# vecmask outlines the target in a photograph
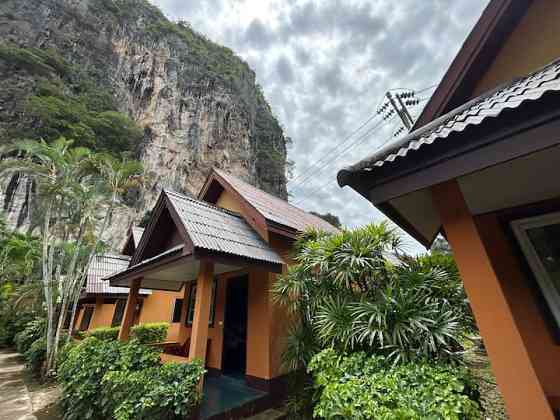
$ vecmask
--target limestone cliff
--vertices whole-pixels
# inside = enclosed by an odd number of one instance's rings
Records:
[[[195,195],[212,166],[222,168],[280,197],[286,198],[286,142],[281,129],[255,80],[254,72],[228,49],[215,44],[196,33],[185,23],[172,23],[145,0],[3,0],[0,4],[0,142],[21,136],[38,138],[53,135],[89,132],[71,118],[73,103],[96,116],[115,111],[125,114],[141,129],[138,136],[131,134],[126,147],[144,163],[148,182],[145,189],[137,193],[127,209],[119,214],[111,231],[115,244],[131,221],[138,221],[152,206],[162,186]],[[2,201],[11,223],[24,223],[28,209],[25,192],[31,188],[24,180],[12,180],[7,195],[14,198],[11,206],[4,197]],[[109,150],[118,146],[101,136],[110,143],[103,146]],[[92,139],[96,138],[96,127],[92,125]],[[65,99],[70,106],[59,105]]]

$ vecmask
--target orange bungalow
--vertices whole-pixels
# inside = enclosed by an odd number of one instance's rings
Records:
[[[144,233],[132,229],[123,250],[123,255],[120,269],[107,274],[102,280],[96,280],[94,274],[104,270],[98,265],[112,256],[103,256],[92,267],[87,289],[89,299],[94,299],[95,305],[85,302],[76,324],[84,329],[121,324],[119,339],[126,340],[134,323],[171,322],[166,343],[172,354],[162,354],[163,360],[182,361],[197,358],[205,361],[209,374],[205,381],[206,404],[202,407],[201,418],[232,418],[244,412],[263,409],[282,393],[284,378],[281,361],[287,314],[271,302],[270,287],[278,274],[286,271],[293,242],[299,233],[308,228],[337,232],[335,228],[323,220],[291,205],[287,202],[262,191],[235,177],[215,169],[208,178],[197,199],[167,190],[162,191]],[[103,288],[88,286],[95,281],[103,283]],[[125,300],[120,300],[123,288],[129,291]]]
[[[560,184],[558,179],[560,156],[560,2],[553,0],[492,0],[464,44],[410,133],[405,137],[338,173],[339,185],[353,188],[419,241],[428,246],[440,232],[450,242],[511,420],[552,420],[560,408]]]

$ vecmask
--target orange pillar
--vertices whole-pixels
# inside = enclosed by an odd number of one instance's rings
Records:
[[[136,313],[136,309],[138,300],[140,284],[140,279],[132,281],[132,286],[129,291],[126,305],[118,337],[119,341],[126,341],[129,339],[131,327],[133,326]]]
[[[207,261],[201,260],[200,263],[199,273],[197,279],[197,286],[195,304],[190,344],[189,353],[189,360],[198,359],[206,362],[206,355],[208,335],[210,310],[211,304],[214,268],[213,263]]]
[[[267,380],[271,378],[270,354],[271,350],[270,346],[271,332],[270,303],[269,276],[268,272],[254,269],[249,273],[248,296],[247,342],[246,375]]]
[[[511,310],[480,236],[457,182],[453,180],[431,187],[434,204],[438,210],[448,239],[452,247],[457,264],[479,328],[484,340],[498,385],[503,397],[511,420],[524,420],[528,419],[553,420],[554,416],[530,359],[529,355],[516,324]]]

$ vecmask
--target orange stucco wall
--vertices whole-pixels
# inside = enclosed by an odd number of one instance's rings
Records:
[[[499,53],[486,73],[478,83],[473,94],[475,96],[513,79],[530,73],[560,57],[560,2],[556,0],[535,0],[525,15],[504,44]]]
[[[216,203],[216,206],[240,213],[242,212],[241,206],[237,200],[227,191],[223,191],[220,195]]]
[[[95,309],[90,323],[89,330],[92,330],[101,327],[110,327],[111,325],[115,307],[115,304],[103,303],[103,298],[96,298]]]
[[[560,396],[560,346],[555,341],[545,321],[543,312],[539,307],[532,285],[533,280],[526,277],[521,267],[519,259],[515,254],[511,243],[505,234],[502,226],[495,215],[477,216],[476,221],[487,251],[507,299],[520,333],[527,349],[535,370],[547,397],[554,400]]]

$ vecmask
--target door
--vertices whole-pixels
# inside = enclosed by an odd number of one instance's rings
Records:
[[[248,276],[244,276],[231,278],[227,281],[225,308],[223,350],[222,359],[222,374],[238,376],[245,375],[246,369],[247,343],[248,294]]]

